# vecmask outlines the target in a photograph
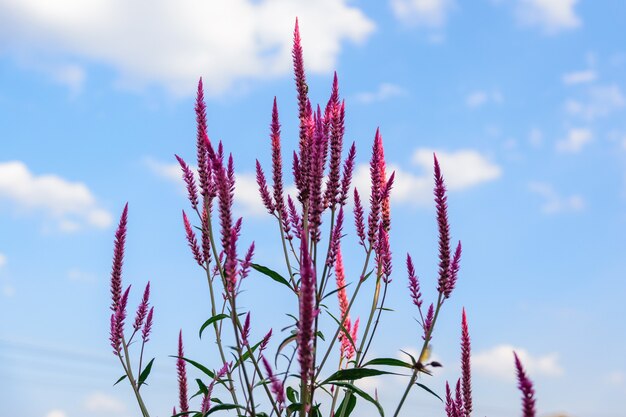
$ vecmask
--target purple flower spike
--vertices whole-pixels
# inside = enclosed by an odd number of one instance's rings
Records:
[[[197,129],[197,157],[198,169],[200,188],[205,199],[209,198],[211,189],[210,164],[207,155],[210,145],[210,141],[207,133],[206,110],[206,105],[204,101],[203,85],[202,78],[200,78],[198,85],[195,108]]]
[[[463,410],[466,417],[470,417],[472,410],[471,370],[470,363],[471,347],[469,333],[467,319],[465,310],[463,307],[462,316],[462,327],[461,348],[462,386]]]
[[[252,264],[252,259],[254,255],[255,246],[255,242],[252,242],[242,262],[241,263],[241,280],[245,279],[248,276],[251,264]]]
[[[518,381],[518,387],[522,393],[522,403],[523,417],[535,417],[536,412],[535,409],[535,404],[534,391],[533,384],[527,376],[524,370],[520,360],[516,353],[514,351],[515,364],[517,373]]]
[[[115,237],[113,261],[111,276],[111,287],[112,301],[111,310],[115,312],[120,301],[122,290],[122,271],[125,245],[126,237],[127,225],[128,203],[126,203],[119,221],[118,229],[116,230]]]
[[[181,359],[184,357],[184,353],[182,337],[182,329],[179,334],[178,347],[177,372],[178,376],[179,394],[179,402],[180,412],[183,413],[189,411],[187,384],[186,363],[184,359]]]
[[[446,382],[446,407],[445,409],[447,417],[462,417],[462,413],[458,405],[452,395],[448,382]]]
[[[272,330],[271,328],[265,336],[264,336],[262,340],[259,348],[261,353],[263,351],[266,349],[270,339],[272,335]]]
[[[378,223],[380,218],[381,204],[381,196],[383,184],[385,180],[381,175],[381,161],[383,161],[383,152],[382,138],[379,129],[377,129],[372,150],[372,157],[370,161],[371,192],[370,197],[370,213],[368,219],[368,241],[370,245],[374,245],[378,228]]]
[[[445,293],[450,276],[450,233],[447,212],[447,204],[446,189],[443,178],[441,174],[440,167],[436,155],[434,155],[434,166],[435,186],[434,191],[437,215],[437,220],[439,232],[439,272],[438,289],[439,293]]]
[[[355,225],[358,236],[360,240],[360,244],[364,246],[365,244],[365,236],[364,215],[364,211],[361,202],[359,194],[356,188],[354,190],[354,209]]]
[[[344,213],[343,207],[340,207],[337,217],[336,223],[334,227],[331,235],[331,239],[330,248],[327,261],[326,263],[328,267],[332,267],[334,264],[338,253],[341,240],[343,227]]]
[[[183,159],[177,155],[175,156],[181,167],[183,174],[183,179],[186,185],[187,190],[189,199],[193,209],[197,209],[198,203],[197,189],[195,181],[194,175],[191,169]]]
[[[203,266],[205,261],[202,253],[198,244],[197,239],[187,216],[184,210],[182,212],[183,216],[183,220],[188,244],[191,249],[193,255],[198,265]]]
[[[147,343],[149,340],[150,333],[152,328],[154,307],[151,307],[150,311],[148,313],[145,324],[142,331],[142,339],[143,343]]]
[[[412,259],[407,252],[407,260],[406,260],[409,282],[409,287],[412,300],[415,305],[421,310],[422,301],[419,280],[415,272],[414,265]]]
[[[326,206],[334,207],[340,200],[340,180],[341,154],[343,146],[345,107],[339,104],[337,74],[335,73],[333,85],[333,91],[327,107],[327,116],[330,120],[330,158],[328,179],[326,185],[325,200]]]
[[[211,245],[210,241],[209,218],[209,212],[205,206],[205,208],[202,213],[201,224],[202,222],[202,251],[203,259],[207,264],[210,263],[211,257]]]
[[[377,263],[382,267],[383,277],[383,281],[386,283],[392,282],[390,278],[392,270],[392,257],[390,248],[389,243],[389,235],[381,222],[379,227],[378,240],[376,248],[377,256]]]
[[[316,289],[316,276],[308,250],[308,243],[305,235],[301,243],[301,258],[300,262],[301,284],[299,299],[299,319],[297,339],[298,349],[298,358],[300,366],[301,378],[303,382],[308,385],[311,375],[313,364],[312,346],[313,340],[313,322],[316,314],[314,300]]]
[[[242,339],[242,343],[247,346],[248,344],[248,340],[250,329],[250,312],[248,312],[245,319],[241,335]]]
[[[268,360],[262,355],[262,361],[267,373],[267,379],[270,381],[272,393],[274,394],[276,401],[279,405],[282,411],[285,401],[284,387],[280,380],[274,374],[272,370],[271,366]]]
[[[114,355],[120,355],[121,349],[121,337],[119,337],[117,326],[116,314],[112,312],[110,320],[110,340]]]
[[[462,248],[460,240],[458,243],[450,265],[450,271],[448,280],[446,283],[446,287],[444,293],[445,297],[448,298],[452,292],[456,284],[459,268],[460,270],[460,261]]]
[[[284,225],[290,225],[286,222],[287,216],[284,199],[282,164],[280,128],[276,96],[274,98],[273,108],[272,112],[271,135],[272,159],[272,169],[273,189],[274,203],[279,216],[285,221]]]
[[[289,215],[291,223],[292,228],[296,237],[299,239],[302,237],[302,221],[294,202],[289,195],[288,197],[288,201]]]
[[[426,316],[424,320],[424,332],[423,339],[426,340],[427,335],[429,339],[429,341],[432,335],[428,335],[430,331],[432,324],[434,316],[434,307],[432,303],[431,303],[428,309]]]
[[[355,161],[356,153],[356,149],[354,141],[349,150],[348,155],[344,163],[339,202],[341,205],[345,205],[347,201],[350,185],[352,179]]]
[[[111,318],[111,331],[110,338],[111,344],[114,350],[114,354],[118,355],[121,353],[124,331],[124,321],[126,317],[126,309],[129,293],[131,286],[129,286],[121,297],[116,309]]]
[[[264,172],[263,171],[260,162],[256,159],[256,179],[262,201],[267,210],[270,215],[274,214],[275,209],[267,184]]]
[[[148,307],[150,292],[150,282],[148,282],[144,291],[142,299],[138,307],[133,327],[135,331],[139,330],[142,326],[148,312]]]

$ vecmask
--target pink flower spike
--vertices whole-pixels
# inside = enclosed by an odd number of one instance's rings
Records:
[[[422,301],[419,280],[416,274],[412,259],[407,252],[407,260],[406,260],[409,282],[409,287],[412,300],[415,305],[421,310]]]
[[[209,212],[206,207],[205,207],[202,213],[201,223],[202,225],[202,255],[201,259],[207,263],[207,267],[211,260],[211,245],[210,241],[209,218]],[[210,206],[208,209],[210,210]]]
[[[110,319],[110,336],[109,340],[110,340],[114,355],[120,355],[121,351],[121,337],[119,337],[117,326],[117,322],[115,313],[112,313]]]
[[[292,228],[296,237],[299,239],[302,237],[302,221],[294,202],[289,195],[288,197],[288,201],[289,215]]]
[[[284,199],[282,164],[280,128],[276,96],[274,98],[272,114],[271,133],[272,161],[272,169],[273,189],[274,203],[279,216],[284,220],[287,218]]]
[[[197,159],[198,169],[200,188],[205,199],[209,198],[211,185],[209,161],[207,155],[211,146],[207,133],[206,110],[206,105],[204,101],[203,84],[201,77],[198,84],[195,107],[197,130],[197,137],[196,141],[197,149]]]
[[[432,335],[432,333],[429,335],[433,320],[434,316],[434,307],[432,303],[431,303],[428,309],[423,325],[424,334],[422,338],[426,341],[427,335],[429,340],[431,339]]]
[[[534,397],[534,391],[533,384],[527,376],[524,370],[521,362],[519,358],[514,351],[514,357],[518,380],[518,387],[522,393],[522,403],[523,417],[535,417],[536,412],[535,407],[536,400]]]
[[[471,368],[470,364],[471,348],[467,319],[465,310],[463,307],[462,314],[462,325],[461,348],[462,385],[463,403],[463,410],[466,417],[470,417],[472,410],[472,399],[471,376]]]
[[[179,334],[178,347],[177,372],[178,376],[179,394],[179,400],[180,412],[183,413],[189,411],[187,384],[186,363],[184,359],[181,359],[184,357],[184,353],[182,337],[182,329]]]
[[[272,329],[270,329],[267,334],[263,338],[259,347],[260,352],[264,351],[266,349],[270,339],[272,335]]]
[[[341,206],[337,216],[336,223],[333,227],[331,237],[330,248],[327,261],[327,266],[332,267],[335,262],[342,236],[344,215],[343,206]]]
[[[354,209],[355,225],[358,237],[360,241],[359,243],[364,246],[365,244],[365,236],[364,215],[364,211],[361,202],[359,194],[356,188],[354,190]]]
[[[299,316],[297,340],[298,358],[300,366],[301,380],[308,385],[311,375],[313,367],[313,358],[312,345],[314,336],[313,331],[313,322],[317,312],[315,308],[316,278],[315,273],[308,250],[308,241],[304,235],[301,244],[300,266],[301,280],[301,284],[299,300]]]
[[[183,159],[177,155],[175,156],[181,167],[183,174],[183,179],[186,185],[188,193],[188,197],[193,209],[197,209],[198,203],[197,189],[195,181],[194,175],[191,169]]]
[[[460,261],[462,249],[460,240],[458,243],[450,265],[450,271],[448,280],[446,283],[446,287],[444,293],[445,297],[448,298],[452,292],[455,287],[460,267]]]
[[[148,312],[148,307],[150,292],[150,282],[148,282],[144,291],[143,297],[137,309],[136,315],[133,327],[135,331],[139,330],[142,326]]]
[[[339,202],[341,205],[345,205],[347,201],[350,186],[353,174],[354,167],[356,154],[356,150],[355,143],[353,142],[348,152],[348,155],[344,163],[343,167],[343,171],[341,183],[341,189],[340,193]]]
[[[284,386],[272,371],[271,365],[267,359],[262,355],[262,361],[267,373],[267,379],[270,381],[272,393],[274,394],[275,398],[278,403],[281,411],[285,403]]]
[[[248,340],[250,329],[250,312],[247,312],[243,327],[241,336],[242,338],[242,342],[246,347],[248,344]]]
[[[148,313],[145,324],[142,331],[142,339],[143,343],[147,343],[149,340],[150,333],[152,328],[154,307],[151,307],[149,312]]]
[[[205,261],[202,253],[198,244],[197,239],[187,216],[184,210],[182,212],[185,231],[188,244],[191,249],[193,255],[198,265],[203,266]]]
[[[447,204],[446,189],[438,161],[436,155],[434,155],[434,168],[435,186],[434,191],[437,215],[437,220],[439,232],[439,269],[438,290],[440,294],[445,294],[450,276],[450,233],[447,212]]]
[[[127,225],[128,203],[125,204],[115,236],[113,262],[111,276],[111,287],[112,301],[111,310],[115,312],[120,301],[122,290],[122,271],[124,254],[126,237]]]
[[[372,156],[370,162],[371,192],[370,197],[370,213],[368,219],[368,243],[374,246],[378,229],[378,223],[380,218],[382,190],[385,178],[381,176],[381,163],[383,156],[383,150],[382,137],[378,128],[377,129],[372,150]]]
[[[270,195],[265,176],[259,161],[256,159],[256,179],[262,201],[265,207],[270,215],[274,214],[275,209],[274,204]]]
[[[248,276],[251,264],[252,264],[252,259],[254,255],[255,246],[255,242],[252,242],[242,262],[241,263],[241,280],[245,279]]]

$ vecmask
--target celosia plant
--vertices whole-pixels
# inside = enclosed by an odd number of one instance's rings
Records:
[[[243,221],[232,217],[236,180],[233,155],[227,155],[222,143],[214,144],[208,136],[202,80],[198,84],[195,108],[197,125],[197,174],[177,155],[196,226],[184,210],[182,214],[184,230],[193,259],[204,272],[210,296],[211,317],[201,326],[199,334],[212,329],[219,355],[211,360],[212,368],[184,356],[182,329],[178,336],[178,350],[175,356],[179,390],[177,406],[172,410],[173,416],[190,415],[197,417],[233,409],[239,416],[320,416],[325,412],[331,416],[348,417],[363,403],[370,403],[384,416],[384,411],[375,394],[355,386],[355,381],[400,372],[407,373],[407,385],[398,403],[390,411],[398,417],[411,390],[417,386],[427,394],[438,396],[433,389],[417,381],[419,376],[431,375],[439,363],[428,359],[437,320],[446,301],[454,291],[460,267],[461,242],[452,251],[447,209],[446,188],[438,160],[434,155],[434,191],[439,239],[439,264],[436,301],[425,305],[412,257],[407,253],[408,295],[417,309],[422,341],[417,358],[407,354],[407,361],[393,358],[371,358],[368,354],[379,325],[394,270],[389,235],[391,228],[390,200],[395,174],[387,172],[381,132],[376,130],[371,153],[369,203],[367,217],[359,190],[351,186],[357,147],[352,143],[343,159],[345,102],[340,99],[337,74],[334,79],[330,98],[323,110],[309,101],[297,20],[294,34],[293,57],[299,116],[299,141],[292,158],[292,172],[297,192],[293,197],[286,194],[283,179],[283,154],[278,105],[274,98],[270,128],[271,158],[271,186],[261,164],[256,162],[256,176],[261,199],[268,213],[275,218],[285,267],[279,272],[254,262],[254,242],[242,252],[240,238]],[[143,417],[150,415],[141,390],[149,376],[154,358],[144,365],[144,347],[149,340],[154,308],[149,308],[150,283],[146,287],[128,338],[124,328],[130,288],[122,289],[122,273],[128,206],[123,211],[116,234],[111,278],[112,308],[110,335],[111,346],[125,373],[117,382],[129,380]],[[267,352],[273,329],[264,329],[262,340],[252,340],[250,333],[253,317],[250,311],[242,310],[238,302],[244,281],[251,273],[270,277],[276,285],[284,285],[298,301],[298,313],[291,316],[295,324],[272,355]],[[449,417],[469,417],[473,410],[470,371],[470,339],[465,309],[462,318],[461,355],[462,375],[455,385],[455,395],[447,383],[444,408]],[[344,268],[342,249],[349,195],[354,199],[353,213],[356,238],[362,250],[363,263],[358,275],[348,276]],[[535,416],[535,401],[532,385],[515,355],[520,390],[523,394],[523,417]],[[369,314],[365,317],[352,317],[353,305],[368,292]],[[197,390],[188,386],[187,365],[201,372]],[[133,364],[129,349],[136,336],[141,339],[138,364]],[[329,296],[338,297],[339,311],[333,311],[322,302]],[[325,341],[320,329],[334,325],[333,336]],[[330,365],[331,355],[338,355],[338,365]],[[283,353],[289,346],[293,349],[291,355]],[[325,219],[329,221],[325,234],[323,228]],[[347,287],[356,283],[350,295]]]

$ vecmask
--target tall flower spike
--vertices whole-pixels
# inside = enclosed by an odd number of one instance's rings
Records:
[[[379,129],[377,129],[372,150],[372,156],[370,162],[371,192],[370,197],[370,213],[368,219],[368,240],[370,245],[374,245],[378,229],[378,224],[380,216],[381,204],[381,196],[383,184],[385,179],[381,177],[381,159],[383,156],[383,151],[382,138]]]
[[[450,276],[450,233],[447,212],[447,204],[446,189],[444,181],[436,155],[434,155],[434,168],[435,186],[434,191],[436,207],[438,228],[439,230],[439,269],[438,290],[440,294],[445,294]]]
[[[432,303],[431,303],[429,307],[423,324],[424,324],[424,333],[423,338],[425,341],[428,336],[429,341],[432,336],[432,334],[429,335],[433,320],[434,316],[434,307]]]
[[[244,258],[241,263],[241,280],[245,279],[248,276],[251,264],[252,264],[252,259],[254,255],[255,246],[255,242],[252,242]]]
[[[348,152],[348,155],[344,163],[339,202],[341,205],[345,205],[347,201],[350,186],[353,174],[354,167],[356,154],[356,150],[355,143],[353,142]]]
[[[360,240],[360,244],[364,246],[365,244],[365,234],[364,215],[364,211],[361,202],[359,194],[356,188],[354,190],[354,209],[355,225],[358,236]]]
[[[205,199],[209,199],[211,185],[210,176],[210,166],[207,155],[210,144],[207,132],[206,111],[206,105],[204,101],[203,84],[202,78],[200,78],[198,84],[195,107],[197,130],[197,137],[196,142],[197,148],[197,159],[198,169],[200,188]]]
[[[327,138],[324,136],[320,106],[318,106],[314,117],[315,125],[310,157],[311,164],[309,167],[309,184],[308,188],[309,192],[309,228],[312,238],[316,242],[320,240],[320,235],[321,216],[324,209],[322,191],[322,185],[324,173],[325,158],[324,149]]]
[[[380,266],[382,270],[383,276],[383,281],[388,284],[391,280],[390,278],[392,270],[392,263],[391,252],[389,244],[389,235],[387,231],[381,222],[379,227],[378,240],[376,248],[377,256],[377,262]]]
[[[461,356],[462,378],[461,377],[462,387],[463,409],[465,417],[470,417],[472,410],[472,407],[471,368],[470,363],[471,347],[467,319],[465,310],[463,307],[462,316],[462,325],[461,348]]]
[[[308,158],[311,135],[311,123],[313,118],[308,97],[308,87],[304,70],[303,55],[299,30],[299,23],[296,17],[294,32],[294,40],[292,52],[293,61],[298,103],[300,125],[299,142],[299,155],[300,159],[299,168],[299,175],[296,176],[296,183],[299,193],[299,199],[303,204],[308,198],[308,180],[309,162]]]
[[[262,355],[262,361],[267,373],[267,379],[270,381],[272,393],[274,394],[276,401],[281,409],[284,407],[285,401],[284,387],[280,380],[274,374],[272,370],[271,365],[267,359]]]
[[[337,293],[340,310],[340,317],[344,317],[343,326],[349,334],[350,333],[351,327],[350,319],[347,313],[349,304],[346,288],[344,264],[340,247],[338,247],[335,265],[335,272],[336,284],[338,289]],[[340,352],[344,358],[349,359],[348,354],[350,350],[351,344],[343,331],[339,335],[339,339],[341,343],[340,348]]]
[[[313,322],[316,314],[314,300],[316,289],[316,276],[308,250],[308,241],[304,235],[301,244],[300,266],[301,280],[301,284],[299,302],[299,319],[297,339],[298,353],[298,358],[300,366],[301,380],[308,385],[311,375],[313,364],[312,346],[313,340]]]
[[[111,333],[110,340],[115,354],[119,355],[121,351],[122,347],[124,331],[124,321],[126,317],[126,309],[129,293],[131,286],[129,286],[121,297],[115,312],[112,316],[111,321]]]
[[[149,312],[148,313],[145,324],[142,331],[142,339],[143,343],[147,343],[149,340],[150,333],[152,328],[154,307],[151,307]]]
[[[341,206],[337,215],[337,219],[332,231],[331,237],[330,248],[327,261],[327,266],[332,267],[335,262],[336,257],[338,252],[342,236],[343,227],[344,213],[343,206]]]
[[[340,182],[341,154],[343,146],[345,107],[339,104],[337,75],[335,71],[333,86],[333,91],[327,107],[328,116],[330,119],[330,158],[328,179],[326,183],[325,201],[325,205],[333,207],[340,201]]]
[[[184,182],[185,182],[188,193],[188,197],[193,209],[197,209],[198,203],[197,189],[195,181],[194,175],[191,169],[183,159],[177,155],[175,156],[181,167]]]
[[[302,221],[294,202],[290,196],[288,196],[288,201],[289,215],[292,228],[296,237],[300,239],[302,235]]]
[[[460,409],[454,398],[452,397],[452,393],[450,388],[448,382],[446,382],[446,405],[445,409],[447,417],[463,417]]]
[[[412,259],[407,252],[407,258],[406,262],[409,281],[409,287],[412,300],[415,306],[416,305],[421,312],[421,309],[422,302],[419,280],[415,272],[414,265]]]
[[[523,417],[535,417],[536,412],[535,409],[535,404],[534,391],[533,384],[527,376],[524,370],[520,360],[516,353],[514,352],[515,365],[516,367],[518,382],[518,387],[522,393],[522,403]]]
[[[128,203],[125,204],[115,236],[113,262],[111,276],[111,287],[112,301],[111,310],[115,312],[120,301],[122,290],[122,271],[124,254],[126,237],[127,225]]]
[[[201,221],[202,227],[202,253],[203,257],[202,258],[205,262],[210,263],[211,257],[211,250],[209,220],[209,211],[206,206],[203,210],[202,215]]]
[[[457,279],[460,266],[460,261],[462,249],[460,240],[458,243],[450,265],[450,271],[448,280],[446,283],[444,294],[446,298],[449,298],[456,284]]]
[[[256,159],[256,179],[262,201],[265,207],[270,215],[274,214],[275,209],[267,184],[264,172],[263,171],[260,162]]]
[[[203,266],[205,261],[202,253],[198,244],[197,239],[187,216],[184,210],[182,212],[185,231],[188,244],[191,249],[193,255],[198,265]]]
[[[148,282],[145,288],[142,300],[138,306],[133,327],[135,331],[139,330],[142,326],[148,312],[148,307],[150,292],[150,282]]]
[[[248,340],[250,329],[250,312],[248,312],[245,319],[241,335],[242,339],[242,343],[246,346],[248,345]]]
[[[178,376],[179,394],[179,402],[180,412],[183,413],[189,411],[187,384],[186,363],[184,359],[181,359],[184,357],[184,353],[182,337],[182,329],[179,334],[178,347],[177,372]]]
[[[271,133],[272,161],[273,198],[276,210],[281,219],[286,220],[287,216],[285,205],[283,185],[282,161],[281,148],[280,126],[276,96],[274,99],[272,112]],[[287,221],[284,225],[290,225]]]

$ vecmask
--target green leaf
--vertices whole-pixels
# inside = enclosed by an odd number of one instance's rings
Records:
[[[215,412],[223,410],[229,410],[238,408],[239,409],[245,409],[245,407],[239,405],[231,404],[220,404],[211,408],[205,415],[206,416],[207,416]]]
[[[364,391],[357,387],[352,384],[343,382],[333,382],[332,385],[340,386],[348,389],[376,406],[381,416],[384,417],[384,411],[380,403]]]
[[[249,349],[244,352],[240,359],[238,359],[235,363],[232,368],[233,370],[243,362],[244,362],[249,358],[251,353],[255,353],[253,352],[261,345],[262,341],[260,341]]]
[[[381,365],[396,366],[401,367],[412,368],[412,365],[408,363],[402,361],[398,359],[390,358],[377,358],[372,360],[371,360],[365,364],[364,365],[364,366],[371,365]]]
[[[330,311],[326,311],[331,317],[337,323],[341,330],[340,330],[343,335],[347,337],[351,344],[353,348],[357,349],[356,348],[355,344],[351,336],[349,331],[342,325],[344,324],[340,324],[339,319],[337,319]]]
[[[302,407],[302,404],[300,403],[291,403],[287,408],[288,411],[291,412],[296,411],[300,411]]]
[[[138,381],[138,386],[140,387],[144,384],[150,373],[152,368],[153,363],[155,359],[156,358],[154,358],[150,360],[150,361],[144,368],[144,369],[140,374]]]
[[[429,388],[423,384],[419,383],[416,382],[416,385],[420,387],[436,397],[441,401],[444,402],[442,398]]]
[[[114,386],[118,384],[120,382],[124,380],[127,376],[128,375],[124,375],[120,377],[113,385]]]
[[[297,391],[292,387],[288,386],[286,390],[286,395],[289,401],[290,401],[293,403],[295,403],[299,401],[299,395]]]
[[[287,286],[291,290],[293,291],[293,289],[287,280],[275,271],[269,268],[255,263],[251,263],[252,268],[259,272],[266,275],[277,282]]]
[[[207,327],[216,322],[226,318],[229,318],[230,316],[226,314],[225,315],[224,313],[213,316],[206,321],[205,322],[201,327],[199,331],[199,337],[201,338],[203,332],[206,328]]]
[[[321,300],[322,301],[326,298],[349,286],[351,284],[349,283],[339,288],[337,288],[333,290],[325,295],[323,297]]]
[[[343,415],[344,417],[348,417],[354,409],[356,405],[356,401],[357,401],[356,397],[352,395],[346,394],[344,398],[340,404],[339,405],[336,412],[334,414],[335,416],[340,415],[342,408],[343,410],[344,404],[347,404],[345,413]]]
[[[355,380],[375,376],[387,374],[392,374],[394,373],[374,369],[366,368],[353,368],[351,369],[346,369],[337,371],[323,382],[320,385],[326,384],[334,381],[349,380]]]
[[[323,333],[321,331],[317,331],[316,334],[322,341],[326,341],[325,340]]]
[[[211,378],[215,378],[215,374],[210,370],[203,365],[197,362],[187,358],[178,356],[170,355],[170,357],[181,359],[195,367],[207,375]]]
[[[277,359],[280,353],[286,346],[292,342],[296,341],[297,337],[297,333],[293,333],[293,334],[284,339],[281,343],[277,349],[277,351],[275,357],[275,363],[277,363]]]

